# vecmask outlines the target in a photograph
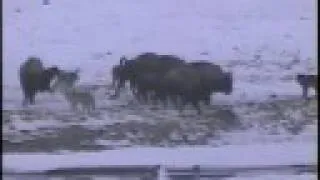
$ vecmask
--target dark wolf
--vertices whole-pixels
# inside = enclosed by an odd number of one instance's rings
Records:
[[[297,74],[296,76],[296,80],[298,84],[302,87],[302,96],[303,98],[307,98],[308,96],[308,89],[310,88],[314,88],[316,92],[317,95],[318,80],[318,76],[316,75],[309,75],[301,74]]]

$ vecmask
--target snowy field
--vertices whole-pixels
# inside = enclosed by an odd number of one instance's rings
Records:
[[[239,168],[257,168],[267,166],[299,165],[316,164],[316,145],[307,149],[305,147],[311,144],[302,142],[300,143],[276,143],[265,145],[232,145],[221,148],[211,148],[203,147],[185,148],[187,147],[165,149],[161,148],[127,148],[115,150],[109,150],[98,153],[94,152],[53,154],[49,155],[45,153],[40,153],[32,154],[26,153],[12,154],[12,153],[4,155],[3,161],[5,165],[4,172],[14,172],[18,173],[29,172],[38,173],[56,169],[64,169],[77,167],[86,168],[94,168],[106,166],[110,167],[115,166],[128,166],[132,165],[141,166],[153,166],[160,165],[165,171],[160,170],[160,177],[166,175],[166,169],[176,167],[190,167],[196,164],[201,164],[202,167],[209,167],[218,169]],[[241,176],[249,179],[259,175],[259,173],[253,172],[241,172]],[[278,171],[270,177],[276,178],[278,176],[287,178],[288,172]],[[154,154],[161,154],[161,156],[157,156]],[[45,163],[42,159],[46,159]],[[21,164],[21,161],[26,162]],[[304,177],[310,177],[310,175]]]
[[[220,148],[197,147],[187,148],[189,147],[171,148],[126,148],[114,150],[101,151],[101,153],[91,152],[63,153],[57,153],[49,155],[46,153],[9,153],[5,155],[3,161],[8,166],[4,169],[14,169],[15,172],[26,172],[31,171],[35,172],[61,168],[80,167],[97,167],[105,165],[111,166],[138,165],[160,165],[165,166],[188,167],[198,164],[205,166],[210,166],[222,168],[233,167],[252,167],[280,165],[295,165],[316,164],[316,144],[307,149],[304,147],[310,144],[307,142],[296,143],[288,142],[286,143],[270,143],[266,145],[231,145]],[[26,163],[18,163],[19,158]],[[48,158],[46,162],[42,162],[44,158]],[[155,156],[155,154],[162,154],[162,156]],[[291,149],[290,153],[287,149]]]
[[[3,144],[5,153],[36,152],[46,153],[50,152],[71,154],[75,151],[92,151],[124,148],[157,147],[193,147],[198,146],[218,149],[226,146],[247,145],[267,146],[271,144],[294,143],[299,144],[304,143],[302,148],[307,152],[315,147],[317,140],[317,103],[314,90],[310,91],[311,100],[307,101],[301,99],[301,88],[294,80],[296,73],[317,73],[316,25],[316,0],[270,0],[266,1],[246,0],[225,0],[221,1],[203,0],[199,1],[167,0],[155,1],[141,0],[137,1],[125,0],[120,1],[106,0],[68,0],[52,1],[50,5],[42,5],[42,1],[4,0],[3,5]],[[111,67],[119,62],[120,57],[124,55],[130,58],[143,52],[156,52],[162,54],[175,54],[188,61],[197,60],[208,60],[222,66],[225,70],[232,71],[234,76],[234,90],[231,96],[216,94],[212,96],[212,106],[204,108],[204,115],[198,116],[190,106],[182,115],[172,108],[166,109],[149,105],[139,105],[128,92],[124,91],[120,99],[110,100],[107,95],[113,92],[107,88],[111,81]],[[71,70],[79,67],[81,71],[79,85],[100,86],[95,92],[98,107],[95,113],[88,115],[72,112],[67,103],[59,93],[51,94],[39,94],[36,98],[36,105],[25,108],[21,107],[22,96],[17,75],[20,64],[30,55],[40,56],[46,66],[57,65],[64,69]],[[315,177],[306,177],[302,176],[295,179],[315,179]],[[18,158],[10,162],[20,164]],[[264,179],[280,179],[273,177],[267,177]]]

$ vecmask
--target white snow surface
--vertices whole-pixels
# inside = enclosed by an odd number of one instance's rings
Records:
[[[239,177],[227,178],[227,180],[316,180],[317,178],[317,176],[315,175],[259,175],[261,176],[247,177]]]
[[[315,180],[317,179],[317,175],[308,174],[298,175],[280,175],[276,174],[278,175],[262,175],[250,177],[239,177],[225,178],[225,180]],[[138,180],[141,178],[137,177],[126,177],[128,178],[123,177],[119,178],[119,177],[99,176],[90,177],[90,180]],[[4,180],[21,180],[19,179],[26,180],[30,180],[28,179],[37,180],[41,180],[45,179],[45,177],[37,176],[31,176],[29,177],[24,175],[23,177],[19,176],[9,177],[9,175],[7,178],[5,174],[3,177]],[[66,178],[62,177],[51,177],[50,180],[63,180]],[[79,179],[86,179],[86,176],[85,178],[79,177]],[[166,180],[169,178],[164,178],[160,180]],[[77,180],[77,177],[73,178]]]
[[[119,165],[161,165],[183,167],[187,167],[198,164],[203,165],[207,165],[219,167],[250,167],[274,165],[293,165],[316,164],[317,154],[316,145],[310,145],[310,143],[288,143],[260,145],[233,145],[216,148],[199,147],[187,148],[126,148],[115,150],[111,150],[99,152],[92,152],[71,153],[57,154],[37,153],[33,154],[23,153],[16,154],[8,153],[3,155],[3,163],[5,169],[12,169],[17,172],[34,171],[43,171],[57,168],[80,167],[95,167]]]

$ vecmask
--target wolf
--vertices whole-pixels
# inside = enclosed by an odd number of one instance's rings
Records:
[[[87,112],[89,113],[94,111],[95,109],[95,99],[93,95],[90,91],[81,89],[76,87],[70,87],[72,88],[67,88],[61,91],[63,94],[65,98],[70,104],[73,110],[75,111],[79,110],[78,105],[81,105],[82,109],[82,112]]]
[[[302,97],[306,99],[307,99],[308,95],[308,90],[310,87],[315,89],[317,95],[318,80],[318,76],[316,75],[309,75],[301,74],[297,74],[296,76],[296,80],[298,84],[302,87]]]
[[[52,82],[50,86],[54,90],[58,89],[62,87],[64,88],[69,87],[73,87],[80,78],[79,75],[80,70],[78,69],[77,69],[73,71],[60,70],[58,75],[56,77]]]
[[[77,106],[81,105],[83,113],[87,111],[89,113],[95,110],[95,99],[93,95],[90,90],[82,88],[78,85],[76,85],[76,82],[80,79],[79,74],[80,70],[76,69],[75,71],[61,71],[53,85],[53,89],[59,91],[65,98],[70,104],[73,110],[79,110]]]

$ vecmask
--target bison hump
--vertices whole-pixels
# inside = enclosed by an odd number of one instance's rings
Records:
[[[44,70],[44,68],[43,64],[39,58],[33,57],[29,57],[27,61],[23,64],[22,65],[20,69],[21,73],[25,73],[29,74],[40,73]]]

